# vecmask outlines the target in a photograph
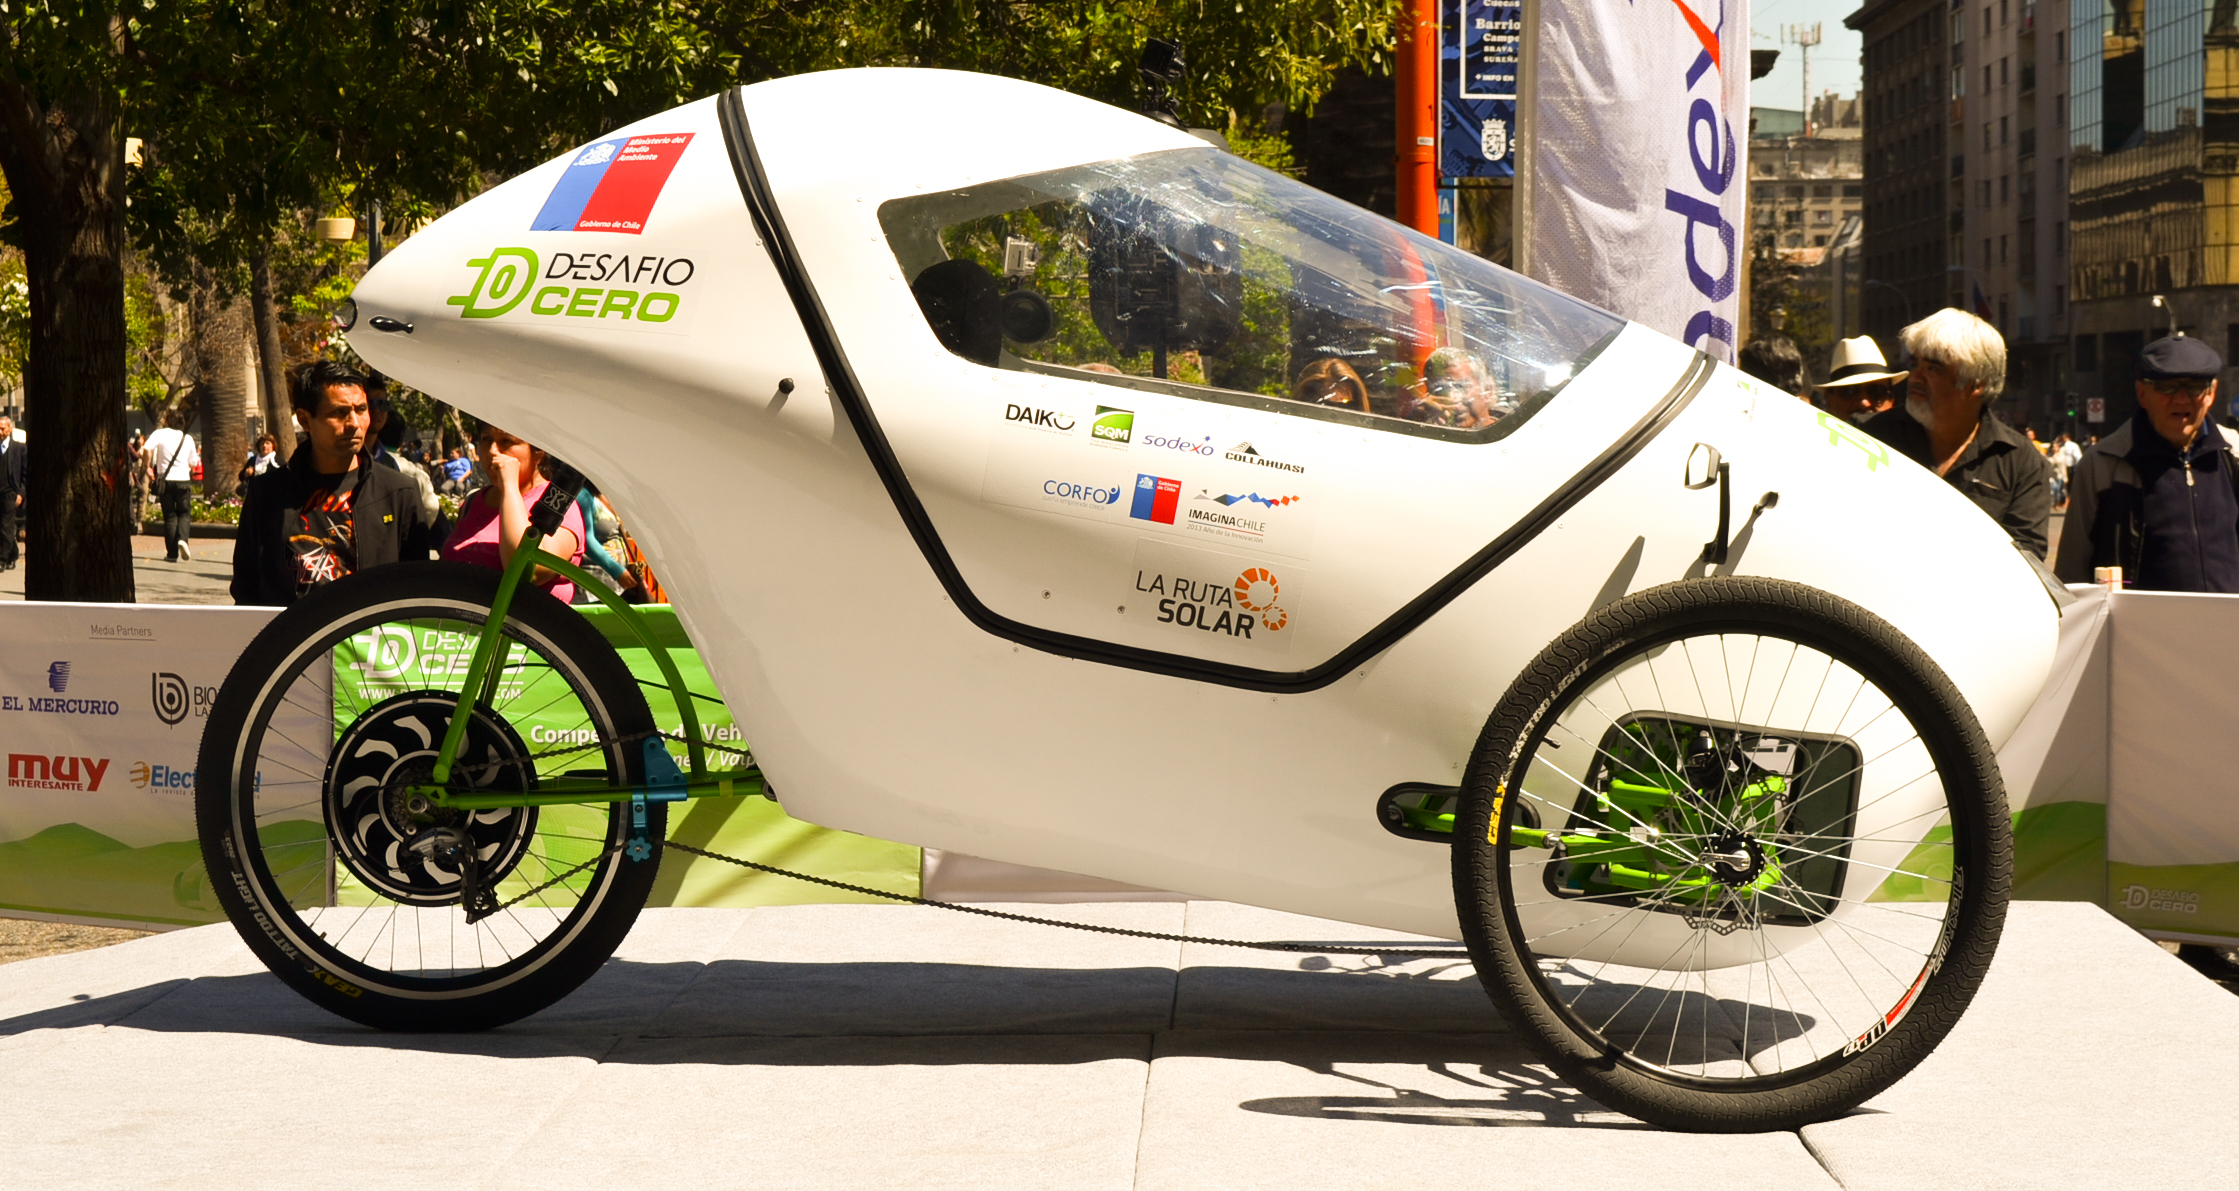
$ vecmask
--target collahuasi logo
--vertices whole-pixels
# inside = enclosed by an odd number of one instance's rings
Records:
[[[565,169],[530,225],[531,231],[597,231],[639,234],[675,166],[695,134],[689,133],[643,135],[604,141],[585,147]]]
[[[503,246],[464,264],[479,271],[468,293],[445,298],[446,304],[461,306],[461,318],[486,319],[509,315],[527,301],[527,313],[531,315],[601,320],[615,317],[625,322],[666,323],[676,315],[682,300],[677,292],[606,285],[537,285],[540,259],[534,249]],[[543,279],[648,282],[683,287],[697,270],[691,259],[648,256],[633,258],[625,254],[555,253]]]
[[[1091,431],[1092,439],[1114,445],[1125,445],[1131,442],[1135,414],[1130,410],[1098,405],[1096,409]]]
[[[1139,474],[1130,511],[1130,518],[1170,525],[1174,523],[1179,502],[1180,482],[1168,478]]]
[[[1302,475],[1306,469],[1301,465],[1271,459],[1260,454],[1250,442],[1246,441],[1237,444],[1224,453],[1225,460],[1277,469]]]
[[[8,757],[8,785],[12,787],[98,792],[110,760],[76,756],[54,756],[10,753]]]

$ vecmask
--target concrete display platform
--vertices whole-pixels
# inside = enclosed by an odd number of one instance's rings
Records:
[[[0,967],[0,1184],[12,1189],[717,1187],[1230,1188],[1609,1185],[1894,1188],[2177,1187],[2228,1171],[2239,1137],[2239,1001],[2092,906],[2022,903],[1981,997],[1949,1042],[1911,1077],[1853,1116],[1793,1133],[1722,1137],[1662,1133],[1604,1109],[1551,1078],[1493,1015],[1465,963],[1272,954],[1057,931],[914,907],[844,906],[649,911],[614,961],[572,998],[514,1026],[470,1037],[378,1034],[322,1013],[277,984],[223,924]],[[1037,906],[1051,917],[1175,933],[1378,943],[1399,937],[1217,902]]]

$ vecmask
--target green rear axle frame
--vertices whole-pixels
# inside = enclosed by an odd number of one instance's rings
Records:
[[[642,825],[644,803],[767,793],[759,768],[716,772],[709,769],[694,700],[669,652],[640,612],[587,570],[540,549],[545,533],[532,523],[504,570],[486,622],[478,637],[457,708],[450,719],[429,783],[408,789],[438,807],[473,810],[566,804],[633,802]],[[487,705],[496,692],[509,648],[502,629],[514,598],[538,566],[559,574],[612,610],[657,665],[676,707],[688,756],[688,770],[679,770],[667,752],[667,739],[657,734],[644,741],[645,780],[642,785],[616,785],[600,779],[563,776],[536,779],[539,789],[512,793],[466,793],[449,788],[453,764],[463,746],[472,708]]]

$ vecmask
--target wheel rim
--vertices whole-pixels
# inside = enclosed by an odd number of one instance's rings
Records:
[[[1627,643],[1578,676],[1529,728],[1497,800],[1503,835],[1494,851],[1503,913],[1537,992],[1596,1058],[1670,1084],[1728,1092],[1792,1087],[1856,1059],[1902,1021],[1951,948],[1965,902],[1971,819],[1953,812],[1948,782],[1967,780],[1946,725],[1921,722],[1927,702],[1897,669],[1811,631],[1767,631],[1759,624],[1678,627]],[[1542,831],[1522,826],[1535,813]]]
[[[605,803],[568,804],[500,813],[465,831],[489,865],[491,901],[520,903],[470,923],[460,895],[441,892],[434,872],[399,878],[392,870],[386,828],[353,829],[370,808],[364,784],[383,743],[404,754],[399,721],[416,708],[426,720],[441,704],[454,703],[485,612],[473,603],[418,599],[357,610],[307,637],[259,687],[230,772],[233,816],[228,842],[239,858],[235,889],[255,909],[262,934],[346,996],[365,989],[409,999],[441,1000],[483,994],[527,978],[563,953],[617,884],[627,817]],[[518,788],[563,772],[592,773],[618,784],[626,771],[614,712],[558,644],[517,619],[504,628],[509,657],[492,697],[470,723],[468,749],[454,769],[453,789],[485,783]],[[376,764],[381,779],[399,784],[410,776]],[[440,739],[442,722],[425,727]]]

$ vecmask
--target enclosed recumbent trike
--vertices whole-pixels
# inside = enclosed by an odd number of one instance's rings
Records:
[[[2039,570],[1957,492],[1858,431],[1695,350],[1133,113],[1021,82],[948,72],[842,71],[750,85],[644,120],[490,190],[405,240],[358,284],[349,343],[372,365],[566,460],[508,569],[397,563],[326,585],[277,616],[237,662],[209,719],[197,774],[198,820],[212,882],[248,944],[292,988],[345,1018],[396,1031],[486,1029],[554,1004],[611,956],[649,895],[673,801],[765,792],[803,820],[902,841],[1465,943],[1485,991],[1549,1066],[1605,1105],[1675,1128],[1770,1129],[1836,1116],[1897,1081],[1949,1032],[1983,977],[2003,921],[2012,846],[1994,749],[2043,684],[2059,614]],[[641,685],[599,627],[527,580],[531,565],[607,589],[538,549],[581,472],[627,513],[752,753],[710,742],[675,665],[627,604],[607,627],[647,646],[666,681]],[[835,152],[829,128],[878,124],[880,154]]]

